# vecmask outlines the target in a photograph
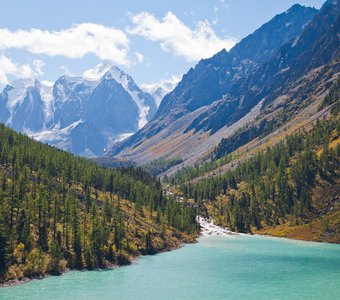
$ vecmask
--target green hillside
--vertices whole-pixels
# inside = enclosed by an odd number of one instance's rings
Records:
[[[185,207],[164,196],[160,182],[139,168],[106,169],[84,158],[80,158],[40,143],[0,125],[0,271],[1,281],[39,276],[49,273],[58,274],[67,268],[74,269],[106,267],[129,263],[132,257],[142,254],[150,254],[178,247],[182,241],[191,241],[196,233],[195,212],[189,207]]]
[[[322,119],[318,119],[313,125],[298,130],[273,146],[267,146],[266,150],[260,149],[249,158],[238,162],[234,159],[238,153],[232,153],[198,167],[182,169],[175,175],[164,180],[176,187],[186,198],[194,200],[200,207],[200,213],[207,216],[213,216],[217,224],[227,226],[238,232],[254,232],[303,239],[334,242],[340,242],[340,204],[339,200],[340,156],[339,83],[335,82],[327,95],[318,109],[329,108],[330,113]],[[224,165],[229,166],[226,172],[220,171]]]

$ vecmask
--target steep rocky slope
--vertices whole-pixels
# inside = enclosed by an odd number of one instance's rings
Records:
[[[332,83],[338,77],[339,67],[339,7],[337,2],[327,1],[319,12],[310,16],[312,20],[305,26],[300,25],[300,32],[296,31],[296,36],[288,41],[283,38],[281,47],[276,43],[268,49],[274,49],[266,62],[264,55],[254,54],[255,63],[246,60],[248,68],[241,68],[248,71],[242,74],[237,66],[227,69],[217,66],[224,66],[231,55],[235,57],[235,52],[239,52],[253,41],[254,45],[258,34],[257,47],[262,49],[263,34],[261,29],[268,27],[272,32],[274,24],[280,28],[280,14],[253,34],[242,41],[229,52],[222,51],[210,59],[202,61],[185,75],[175,90],[164,98],[155,118],[147,126],[125,141],[114,146],[108,154],[126,158],[142,164],[158,158],[169,159],[180,158],[182,162],[164,173],[169,175],[184,166],[192,166],[210,158],[215,148],[222,140],[232,139],[234,150],[257,138],[270,134],[279,128],[300,120],[302,124],[313,118],[317,110],[317,104]],[[225,78],[223,96],[217,100],[211,95],[210,102],[198,108],[192,106],[193,101],[185,97],[197,90],[197,95],[203,95],[210,86],[214,86],[213,91],[219,91],[214,82],[222,83]],[[208,68],[211,73],[205,78],[205,85],[187,79],[190,74],[203,74]],[[295,6],[283,15],[297,11],[305,11],[306,8]],[[167,108],[168,114],[162,112],[167,101],[174,103],[173,108]],[[180,97],[170,101],[180,90],[184,91]],[[176,100],[185,102],[177,105]],[[233,76],[226,70],[233,70]],[[204,69],[204,65],[210,66]],[[190,81],[192,85],[186,85]]]
[[[116,141],[134,133],[145,125],[153,116],[156,111],[156,103],[151,95],[142,91],[135,83],[130,76],[115,66],[101,64],[83,76],[74,76],[66,75],[62,76],[54,83],[29,79],[19,80],[7,85],[0,95],[0,121],[4,123],[17,131],[25,133],[38,140],[71,152],[77,154],[85,156],[95,156],[102,155],[105,150]]]
[[[313,18],[318,11],[296,5],[286,12],[276,17],[239,43],[229,52],[223,50],[209,59],[200,61],[198,65],[184,76],[173,92],[164,97],[154,119],[141,130],[126,140],[115,145],[107,154],[111,156],[123,157],[139,163],[146,163],[159,158],[168,159],[181,158],[183,161],[182,165],[191,165],[197,162],[203,154],[219,143],[222,138],[226,137],[256,118],[263,109],[264,99],[269,95],[266,78],[274,74],[267,74],[278,57],[282,48],[296,38],[303,31],[307,30],[307,25]],[[281,67],[276,73],[283,72]]]

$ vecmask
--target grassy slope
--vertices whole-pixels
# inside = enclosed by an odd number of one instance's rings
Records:
[[[305,240],[323,242],[340,243],[340,181],[336,182],[332,185],[328,182],[318,179],[317,183],[313,191],[312,203],[316,210],[315,214],[307,224],[293,225],[289,222],[275,227],[266,227],[260,230],[252,229],[253,233],[283,237],[301,240]]]

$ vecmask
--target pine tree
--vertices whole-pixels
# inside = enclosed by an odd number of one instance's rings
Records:
[[[73,247],[75,255],[75,267],[78,268],[82,268],[83,265],[82,260],[82,251],[81,236],[80,223],[78,214],[78,210],[76,202],[75,203],[75,199],[72,204],[72,213],[71,211],[72,217],[72,225],[73,243]]]
[[[1,211],[0,214],[0,279],[6,270],[6,247],[7,243],[4,230],[2,217],[1,216]]]

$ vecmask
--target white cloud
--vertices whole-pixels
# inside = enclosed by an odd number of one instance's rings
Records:
[[[89,80],[100,80],[108,70],[114,66],[111,64],[104,63],[100,63],[94,67],[84,71],[82,75],[85,78]]]
[[[143,54],[142,54],[138,52],[135,53],[137,63],[142,63],[144,59],[144,58]]]
[[[8,29],[0,29],[0,50],[8,49],[12,48],[23,49],[35,54],[42,54],[50,56],[64,56],[70,58],[81,58],[91,53],[103,60],[109,60],[119,65],[129,65],[130,63],[127,55],[129,50],[129,40],[124,32],[111,27],[107,27],[92,23],[82,23],[71,27],[67,29],[58,31],[51,31],[36,29],[11,31]]]
[[[17,70],[17,66],[9,59],[3,55],[0,55],[0,83],[7,84],[8,82],[8,80],[7,75],[12,74],[14,74]]]
[[[174,89],[178,83],[181,79],[181,77],[179,76],[172,75],[170,78],[159,81],[161,82],[149,83],[145,83],[140,85],[141,89],[142,89],[146,92],[151,94],[154,98],[156,101],[156,105],[157,103],[158,107],[163,97]]]
[[[69,70],[67,66],[61,65],[60,68],[65,75],[73,75],[73,73]]]
[[[157,88],[161,87],[166,90],[169,91],[171,91],[174,87],[181,79],[181,77],[179,76],[173,75],[169,77],[171,78],[161,80],[160,82],[151,83],[147,83],[141,84],[141,88],[146,91],[148,92],[152,92],[156,90]]]
[[[31,65],[27,64],[19,64],[15,63],[9,58],[2,54],[0,56],[0,83],[4,84],[8,84],[9,81],[8,78],[9,75],[13,76],[17,78],[27,78],[35,76],[43,75],[43,73],[42,69],[44,65],[44,63],[40,60],[36,60],[32,61],[33,67]]]
[[[131,15],[131,19],[134,26],[127,29],[128,33],[145,37],[146,39],[160,43],[161,47],[164,51],[173,52],[175,55],[182,56],[189,61],[196,61],[202,58],[206,58],[211,56],[224,48],[228,50],[234,46],[237,41],[233,38],[227,38],[223,39],[218,37],[210,25],[211,24],[207,21],[198,22],[193,30],[188,27],[171,12],[168,12],[161,21],[148,12],[143,12],[136,15]]]
[[[34,73],[34,72],[30,65],[26,64],[19,66],[18,67],[16,74],[13,74],[17,77],[22,78],[28,78],[33,77]]]
[[[40,76],[44,74],[43,70],[42,70],[45,64],[42,60],[36,59],[35,61],[34,59],[32,63],[35,69],[35,73]]]
[[[53,81],[43,80],[42,79],[41,83],[46,86],[51,87],[53,87],[54,83]]]

